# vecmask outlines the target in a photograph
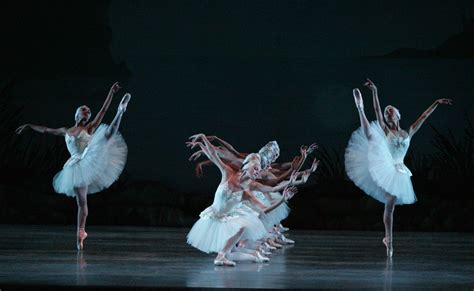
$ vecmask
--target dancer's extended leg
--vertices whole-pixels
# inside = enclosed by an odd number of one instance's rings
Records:
[[[392,258],[393,252],[392,240],[393,236],[393,215],[395,207],[396,197],[386,193],[387,201],[385,204],[384,212],[383,216],[383,220],[385,227],[385,236],[383,240],[383,242],[385,245],[387,249],[387,256]]]
[[[87,187],[78,187],[74,189],[76,195],[76,199],[78,208],[77,217],[77,246],[78,250],[82,250],[83,248],[84,241],[88,235],[85,231],[86,222],[88,214],[87,195]]]
[[[353,92],[354,100],[359,114],[361,126],[363,131],[367,138],[368,140],[370,137],[370,133],[369,129],[370,125],[365,114],[362,96],[359,90],[354,88]]]
[[[123,115],[126,110],[128,103],[131,99],[131,95],[127,92],[122,99],[118,108],[116,115],[107,130],[106,137],[108,139],[112,137],[113,135],[117,133],[120,125],[121,120]]]
[[[226,256],[230,251],[237,243],[240,239],[245,230],[242,226],[239,230],[235,235],[228,239],[223,249],[218,254],[214,261],[215,266],[216,265],[235,266],[235,262],[232,261],[226,258]]]

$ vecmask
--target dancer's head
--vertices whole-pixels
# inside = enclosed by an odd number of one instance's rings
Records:
[[[277,142],[275,141],[270,141],[263,147],[258,152],[261,157],[261,164],[263,169],[268,168],[272,163],[276,161],[280,154],[280,150]]]
[[[252,154],[247,155],[243,162],[241,169],[242,173],[247,176],[251,179],[254,180],[258,178],[262,169],[261,164],[261,158],[259,154],[252,153]]]
[[[385,107],[384,112],[384,117],[386,122],[392,127],[397,127],[401,118],[401,116],[398,109],[395,107],[391,105],[389,105]]]
[[[83,105],[79,107],[78,107],[75,114],[75,119],[76,123],[85,123],[89,120],[91,116],[91,112],[88,106],[84,105]]]

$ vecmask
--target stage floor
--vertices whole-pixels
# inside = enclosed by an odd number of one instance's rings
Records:
[[[185,244],[187,229],[132,227],[89,227],[85,250],[79,254],[75,249],[75,230],[73,226],[43,226],[0,225],[0,290],[21,286],[25,287],[38,285],[62,288],[66,286],[125,287],[143,287],[147,288],[178,287],[210,288],[214,287],[237,288],[367,288],[385,289],[396,288],[460,288],[473,290],[474,286],[474,233],[396,233],[394,258],[390,261],[385,257],[385,249],[381,242],[382,232],[290,231],[290,237],[296,241],[295,246],[276,251],[272,256],[269,264],[241,263],[234,267],[214,267],[213,256],[202,253]]]

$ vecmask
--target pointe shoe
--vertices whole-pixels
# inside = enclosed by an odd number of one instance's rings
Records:
[[[289,228],[285,227],[284,226],[280,224],[279,229],[281,233],[286,232],[290,230]]]
[[[386,246],[387,256],[387,257],[392,258],[393,254],[393,246],[391,244],[391,240],[389,239],[390,238],[384,237],[382,241],[385,246]]]
[[[282,248],[284,246],[272,240],[270,240],[269,243],[271,246],[278,248]]]
[[[275,247],[271,245],[267,242],[264,243],[266,249],[269,250],[273,251],[276,250],[276,247]]]
[[[279,242],[278,240],[279,244],[281,240],[282,244],[293,244],[296,242],[292,240],[287,238],[282,234],[279,238]]]
[[[279,228],[276,226],[274,226],[274,228],[273,226],[270,232],[270,233],[274,234],[278,234],[279,232]]]
[[[84,241],[87,237],[88,235],[85,231],[85,229],[81,228],[80,228],[77,234],[77,248],[79,251],[84,249]]]
[[[363,101],[361,93],[358,88],[354,88],[356,89],[353,89],[353,95],[356,106],[359,111],[361,111],[365,108],[364,107]]]
[[[236,263],[230,260],[229,260],[223,256],[221,257],[216,257],[216,259],[214,261],[214,265],[219,266],[236,266]]]
[[[131,98],[131,94],[127,93],[126,93],[122,99],[119,105],[118,111],[122,113],[124,113],[126,111],[128,103],[129,102]]]
[[[269,258],[264,256],[258,251],[257,250],[255,258],[256,256],[255,262],[258,263],[267,263],[271,260]]]
[[[257,248],[257,252],[258,252],[264,256],[269,256],[273,253],[266,251],[264,246],[260,246]]]

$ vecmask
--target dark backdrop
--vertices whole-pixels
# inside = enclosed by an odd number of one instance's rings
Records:
[[[27,122],[55,127],[72,125],[75,107],[87,103],[95,113],[100,107],[111,84],[117,80],[134,96],[120,128],[129,146],[128,164],[120,180],[104,193],[89,197],[91,224],[127,224],[189,226],[210,202],[219,179],[216,169],[208,168],[201,179],[194,177],[194,164],[186,161],[191,152],[184,146],[187,136],[200,132],[221,136],[243,151],[254,152],[269,140],[278,140],[282,151],[281,161],[290,160],[301,144],[318,143],[322,149],[314,154],[324,162],[319,171],[291,202],[293,211],[286,223],[295,228],[344,229],[381,229],[382,206],[363,194],[344,175],[343,152],[350,134],[359,125],[351,94],[352,87],[360,87],[366,77],[372,78],[379,88],[382,105],[393,104],[401,109],[403,127],[408,127],[435,98],[446,97],[454,99],[453,107],[439,107],[414,140],[406,162],[414,172],[413,181],[419,200],[416,204],[397,208],[397,228],[405,230],[467,231],[473,229],[472,167],[473,57],[473,7],[469,1],[400,1],[392,3],[366,0],[362,3],[338,1],[87,1],[73,4],[60,1],[9,1],[1,18],[1,134],[0,159],[3,172],[0,183],[0,223],[74,223],[75,201],[52,192],[51,180],[68,156],[62,139],[28,132],[16,137],[12,131],[20,124]],[[373,118],[368,91],[363,89],[369,117]],[[109,123],[112,112],[106,118]]]

